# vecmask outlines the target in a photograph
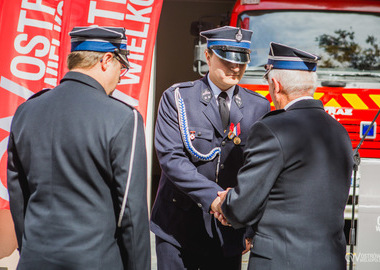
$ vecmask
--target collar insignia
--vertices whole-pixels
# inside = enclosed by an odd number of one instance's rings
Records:
[[[208,103],[208,101],[209,103],[212,97],[211,91],[207,88],[204,88],[202,91],[201,96],[202,100]]]
[[[235,102],[239,108],[242,106],[242,100],[240,94],[235,94],[234,97]]]

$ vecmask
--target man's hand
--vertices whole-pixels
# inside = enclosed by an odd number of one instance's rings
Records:
[[[242,255],[246,254],[249,250],[250,251],[252,243],[252,238],[245,238],[246,248],[242,253]]]
[[[220,199],[220,205],[225,201],[226,197],[227,194],[230,189],[231,191],[231,188],[228,188],[224,191],[218,192],[218,196]]]
[[[231,188],[228,188],[228,189],[224,191],[218,192],[218,196],[213,202],[211,205],[211,209],[210,213],[214,215],[214,217],[220,221],[224,226],[231,226],[228,222],[226,218],[224,216],[222,211],[221,206],[224,201],[226,197],[227,193]]]
[[[218,197],[220,196],[216,197],[214,201],[212,202],[211,207],[210,214],[214,214],[218,212],[221,212],[221,208],[220,208],[221,206],[220,201],[220,197]]]
[[[214,216],[215,218],[219,220],[222,225],[227,226],[231,226],[227,220],[222,213],[216,212],[215,211]]]

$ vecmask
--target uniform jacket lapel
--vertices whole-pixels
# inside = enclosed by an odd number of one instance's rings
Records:
[[[218,105],[217,104],[212,91],[208,83],[207,78],[207,74],[202,80],[204,84],[204,86],[201,90],[200,101],[201,102],[206,105],[203,111],[204,114],[221,136],[225,135],[224,134],[224,131],[222,126],[222,122],[220,117]]]
[[[243,115],[241,111],[243,107],[243,104],[241,96],[239,92],[239,86],[236,86],[235,89],[233,99],[231,103],[230,112],[230,123],[232,123],[235,125],[239,123],[243,117]]]

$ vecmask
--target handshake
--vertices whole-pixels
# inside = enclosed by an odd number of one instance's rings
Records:
[[[218,192],[218,195],[211,205],[211,209],[210,213],[214,215],[214,217],[220,221],[222,225],[227,226],[231,226],[225,217],[222,211],[221,206],[224,201],[228,192],[231,188],[228,188],[224,191]]]
[[[224,191],[218,192],[218,195],[211,205],[210,215],[211,214],[213,214],[215,218],[219,220],[220,221],[222,225],[227,226],[231,226],[231,225],[227,220],[222,211],[221,206],[224,201],[225,201],[228,191],[232,188],[228,188]],[[246,244],[245,250],[241,253],[244,254],[246,253],[251,249],[252,245],[252,238],[247,238],[246,236],[245,241],[245,246]]]

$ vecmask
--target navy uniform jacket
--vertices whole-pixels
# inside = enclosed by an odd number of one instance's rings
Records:
[[[146,196],[146,153],[144,141],[144,130],[142,117],[136,113],[138,142],[131,169],[130,164],[135,115],[132,108],[121,102],[107,96],[103,88],[95,79],[78,72],[68,72],[57,87],[24,103],[18,108],[12,123],[8,152],[8,184],[11,211],[21,252],[18,269],[125,269],[146,270],[150,269],[149,226]],[[133,167],[126,206],[121,221],[121,228],[117,227],[119,215],[127,185],[128,174]]]
[[[311,99],[298,101],[286,110],[273,111],[255,124],[251,129],[244,155],[245,163],[238,175],[238,186],[227,194],[226,200],[222,205],[222,209],[227,219],[235,228],[250,225],[255,232],[248,269],[295,270],[313,269],[317,270],[328,269],[346,269],[345,255],[346,251],[346,242],[343,230],[344,224],[344,211],[348,196],[353,163],[351,142],[348,134],[344,127],[324,111],[321,101]]]
[[[155,134],[155,146],[162,171],[157,196],[151,213],[151,230],[159,237],[179,247],[186,247],[197,241],[197,233],[199,226],[203,226],[211,237],[219,237],[212,234],[212,223],[216,221],[209,213],[211,204],[217,196],[217,192],[236,185],[236,175],[243,162],[243,148],[246,142],[248,131],[252,124],[270,110],[269,101],[260,95],[236,85],[230,111],[230,122],[236,124],[240,123],[241,133],[241,143],[237,146],[227,136],[228,132],[224,133],[217,103],[209,86],[206,77],[200,80],[175,85],[165,91],[161,99],[157,118]],[[185,104],[189,130],[196,137],[191,141],[196,150],[204,154],[216,147],[221,147],[221,156],[219,168],[218,182],[216,184],[216,176],[218,157],[210,161],[202,161],[189,153],[185,148],[180,131],[174,91],[177,87]],[[243,233],[223,226],[218,222],[218,226],[224,228],[217,230],[226,255],[237,255],[243,248]]]

